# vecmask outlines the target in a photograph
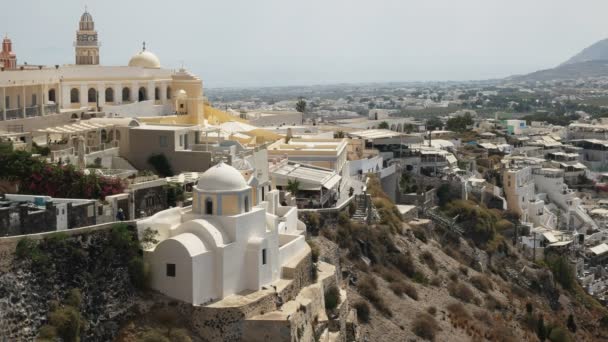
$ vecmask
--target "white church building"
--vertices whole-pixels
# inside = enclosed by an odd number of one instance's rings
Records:
[[[148,228],[158,232],[156,239],[161,241],[146,250],[144,257],[151,273],[151,287],[171,297],[197,305],[204,304],[246,291],[256,291],[280,279],[282,267],[292,260],[310,251],[305,239],[306,226],[298,220],[296,207],[279,206],[279,191],[262,191],[253,173],[241,170],[220,162],[202,174],[193,190],[193,204],[189,207],[167,209],[137,223],[140,234]]]

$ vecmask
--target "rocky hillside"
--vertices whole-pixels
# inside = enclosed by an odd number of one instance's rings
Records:
[[[608,39],[604,39],[593,44],[580,52],[555,68],[540,70],[529,74],[513,76],[507,79],[518,81],[544,81],[572,79],[587,78],[604,77],[608,76]]]
[[[584,293],[575,282],[571,270],[558,256],[548,258],[546,262],[535,264],[523,259],[500,232],[509,228],[508,223],[495,212],[479,206],[460,203],[461,207],[451,209],[460,211],[463,217],[475,217],[474,221],[462,225],[465,231],[462,236],[447,231],[427,220],[418,220],[407,223],[397,222],[398,218],[389,201],[377,191],[374,203],[382,218],[376,225],[363,225],[349,220],[347,215],[343,215],[335,222],[319,220],[319,235],[313,239],[321,251],[322,259],[327,246],[339,244],[342,274],[348,283],[348,295],[359,314],[362,341],[538,341],[544,339],[551,341],[600,341],[608,339],[608,314],[605,308]],[[469,233],[487,237],[474,239]]]
[[[0,335],[11,341],[28,341],[37,338],[50,341],[60,337],[67,341],[76,340],[76,336],[82,336],[85,341],[109,341],[116,335],[121,321],[127,316],[137,297],[137,287],[143,283],[143,269],[137,239],[133,231],[124,226],[117,226],[111,229],[100,230],[83,235],[70,236],[66,234],[57,233],[40,240],[23,239],[16,246],[11,263],[7,265],[0,275]]]
[[[584,49],[580,52],[562,64],[563,65],[582,63],[592,61],[597,61],[601,60],[606,61],[608,60],[608,39],[604,39],[599,41]]]

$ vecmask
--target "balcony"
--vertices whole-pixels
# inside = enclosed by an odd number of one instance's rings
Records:
[[[22,109],[17,108],[15,109],[7,109],[6,112],[6,120],[11,120],[18,119],[22,118]]]
[[[26,117],[33,117],[40,116],[40,106],[34,106],[30,107],[26,107]]]
[[[58,113],[58,108],[57,104],[48,104],[46,105],[45,106],[45,114],[53,114]]]

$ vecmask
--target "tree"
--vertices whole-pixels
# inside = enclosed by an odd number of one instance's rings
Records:
[[[570,331],[574,333],[577,331],[577,326],[575,322],[572,314],[569,314],[567,321],[567,326]]]
[[[296,179],[292,180],[288,180],[287,189],[294,197],[296,197],[300,187],[300,182]]]
[[[468,126],[472,125],[473,124],[473,120],[470,114],[468,112],[463,115],[452,118],[451,118],[447,121],[446,125],[447,129],[452,131],[459,132],[463,132],[467,130]]]
[[[378,126],[379,129],[389,129],[389,125],[386,121],[382,121]]]
[[[159,154],[152,155],[148,158],[148,162],[154,169],[159,176],[164,177],[169,177],[173,176],[173,171],[169,162],[166,156],[163,153]]]
[[[341,130],[338,131],[334,133],[334,138],[338,138],[340,139],[345,137],[345,135],[343,131]]]
[[[307,105],[306,101],[302,98],[301,98],[297,101],[296,106],[296,110],[301,113],[304,113],[306,110]]]
[[[541,342],[546,340],[547,335],[546,328],[544,324],[544,320],[542,315],[541,315],[538,320],[537,323],[537,327],[536,332],[538,337]]]
[[[441,129],[443,126],[443,122],[437,117],[433,117],[429,119],[427,119],[426,124],[427,130],[433,131],[436,130]]]

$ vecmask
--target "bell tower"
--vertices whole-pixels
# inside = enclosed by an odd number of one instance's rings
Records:
[[[74,44],[75,48],[75,61],[77,65],[99,65],[99,45],[97,33],[94,28],[94,22],[92,17],[85,7],[85,11],[81,16],[79,24],[79,30],[77,31],[76,40]]]

